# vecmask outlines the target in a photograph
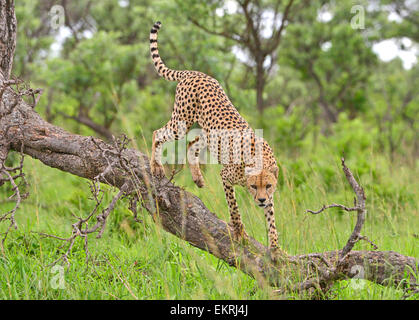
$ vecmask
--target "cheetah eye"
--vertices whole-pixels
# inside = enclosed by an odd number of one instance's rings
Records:
[[[272,187],[272,185],[271,184],[267,184],[266,187],[267,189]]]
[[[257,186],[256,185],[252,185],[250,186],[254,189],[257,189]]]

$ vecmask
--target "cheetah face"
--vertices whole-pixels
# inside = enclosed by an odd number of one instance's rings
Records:
[[[272,204],[273,200],[273,195],[276,189],[277,179],[274,173],[264,168],[261,172],[256,173],[251,170],[246,170],[246,182],[247,188],[258,206],[264,208]]]

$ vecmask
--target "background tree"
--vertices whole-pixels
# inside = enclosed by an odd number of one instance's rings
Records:
[[[396,37],[398,38],[403,37],[407,37],[411,39],[417,43],[419,42],[419,5],[416,1],[404,0],[385,0],[380,2],[380,8],[386,13],[388,19],[392,14],[391,21],[385,21],[384,26],[384,36],[390,38]]]
[[[221,36],[231,41],[247,55],[246,67],[251,71],[254,80],[250,85],[254,84],[256,92],[256,107],[261,115],[266,107],[264,92],[270,70],[274,67],[277,55],[277,50],[280,44],[282,36],[286,27],[298,13],[302,6],[306,5],[308,1],[252,1],[244,0],[242,1],[218,1],[207,3],[207,5],[203,5],[199,2],[193,1],[179,1],[178,3],[182,11],[185,11],[188,18],[194,25],[200,28],[209,34]]]
[[[379,71],[375,74],[373,91],[370,95],[369,105],[374,109],[370,114],[374,115],[380,132],[379,141],[382,149],[388,152],[390,158],[393,162],[397,154],[403,154],[407,159],[411,158],[413,162],[417,158],[419,149],[418,135],[419,93],[418,87],[419,83],[419,70],[417,65],[410,70],[406,71],[402,71],[401,61],[397,60],[390,63],[380,65]]]
[[[353,15],[348,4],[343,1],[338,4],[329,4],[308,7],[296,19],[296,23],[290,26],[284,40],[288,45],[281,51],[280,64],[290,65],[299,72],[302,80],[310,87],[312,94],[312,103],[311,108],[318,106],[322,113],[313,111],[312,115],[315,122],[319,122],[319,118],[324,119],[326,124],[337,122],[339,113],[346,110],[353,119],[357,113],[366,109],[366,97],[364,89],[368,82],[371,69],[375,66],[376,58],[372,51],[370,41],[358,30],[353,28],[349,22]],[[325,21],[321,14],[327,14],[331,17]],[[349,23],[341,23],[345,20]]]

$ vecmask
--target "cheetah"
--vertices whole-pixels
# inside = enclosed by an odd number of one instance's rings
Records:
[[[166,80],[178,82],[176,89],[174,108],[169,121],[165,126],[153,132],[152,147],[152,153],[150,163],[152,174],[160,177],[165,175],[161,162],[162,146],[165,142],[181,139],[185,136],[194,123],[198,123],[202,129],[202,133],[189,143],[187,149],[187,157],[192,178],[198,187],[204,187],[204,180],[199,167],[199,154],[207,145],[211,155],[215,154],[218,161],[224,165],[220,173],[230,215],[229,225],[232,231],[232,237],[235,241],[246,240],[248,236],[243,225],[236,200],[234,186],[238,185],[247,188],[258,206],[263,208],[268,227],[268,234],[269,246],[275,253],[279,250],[277,233],[275,221],[273,196],[275,191],[278,177],[278,167],[272,149],[264,139],[257,136],[233,105],[218,82],[213,78],[204,73],[197,71],[180,71],[169,69],[163,62],[159,54],[157,42],[157,34],[161,26],[161,22],[156,22],[150,31],[150,52],[157,73]]]

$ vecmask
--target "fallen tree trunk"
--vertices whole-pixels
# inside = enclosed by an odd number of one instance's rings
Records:
[[[87,245],[87,236],[95,232],[100,238],[106,225],[106,221],[118,200],[124,195],[130,198],[130,208],[136,217],[138,202],[142,205],[165,230],[181,238],[196,247],[206,251],[257,279],[259,283],[279,287],[281,292],[288,290],[303,290],[314,288],[326,291],[335,280],[353,278],[363,271],[363,278],[384,285],[401,285],[405,287],[417,285],[418,260],[392,251],[352,251],[353,245],[362,238],[360,231],[365,213],[365,196],[353,185],[354,179],[348,168],[343,164],[345,174],[359,200],[355,208],[347,208],[341,205],[331,205],[358,212],[358,222],[347,244],[342,250],[285,257],[279,260],[272,259],[268,248],[250,237],[247,244],[240,244],[232,241],[228,225],[207,209],[199,198],[174,185],[166,178],[158,179],[151,176],[148,157],[135,149],[128,149],[126,139],[116,140],[111,145],[99,139],[72,134],[43,120],[34,109],[39,98],[40,90],[21,89],[18,81],[9,79],[16,36],[16,20],[14,16],[14,5],[12,0],[0,0],[0,15],[6,19],[0,25],[0,184],[10,183],[17,203],[13,209],[5,213],[0,212],[0,222],[9,220],[10,224],[3,239],[3,243],[10,229],[16,226],[14,215],[23,199],[16,180],[23,178],[23,156],[27,155],[39,160],[46,165],[92,181],[92,192],[97,205],[86,218],[81,218],[73,224],[73,234],[68,238],[56,238],[70,242],[65,257],[70,252],[76,237],[84,237]],[[119,191],[107,208],[97,213],[100,202],[100,182],[116,187]],[[17,168],[10,168],[4,165],[10,150],[21,152],[22,160]],[[32,105],[25,102],[22,96],[29,96],[34,100]],[[86,223],[94,217],[98,221],[91,227]],[[324,207],[316,213],[323,211]]]

